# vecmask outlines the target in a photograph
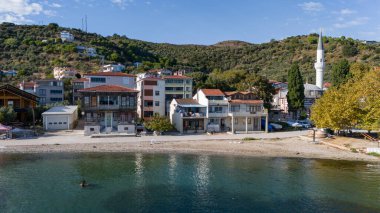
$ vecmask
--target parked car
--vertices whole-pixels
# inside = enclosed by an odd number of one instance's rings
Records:
[[[290,125],[293,127],[298,128],[303,128],[303,125],[297,122],[294,123]]]
[[[270,123],[270,124],[274,129],[279,130],[283,128],[282,125],[274,123]]]

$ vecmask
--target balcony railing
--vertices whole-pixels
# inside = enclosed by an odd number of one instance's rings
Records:
[[[183,112],[181,114],[182,117],[191,118],[200,118],[205,117],[205,113],[201,112],[197,113]]]
[[[254,111],[250,112],[242,111],[238,111],[236,112],[228,112],[228,116],[266,116],[266,115],[265,111]]]
[[[208,100],[208,104],[211,105],[223,105],[227,106],[228,104],[228,100]]]
[[[135,106],[133,107],[121,105],[99,105],[95,106],[86,106],[85,105],[84,110],[118,110],[122,109],[129,110],[136,110],[136,107]]]

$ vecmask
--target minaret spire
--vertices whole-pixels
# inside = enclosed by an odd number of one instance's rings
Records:
[[[314,65],[314,66],[316,70],[316,86],[317,86],[322,89],[323,89],[323,81],[325,64],[324,59],[324,51],[323,42],[322,31],[321,29],[318,41],[317,55],[317,59],[315,64]]]

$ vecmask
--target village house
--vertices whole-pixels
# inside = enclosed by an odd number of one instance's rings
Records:
[[[207,107],[206,113],[207,123],[207,131],[212,132],[216,132],[227,131],[226,125],[226,121],[228,116],[228,106],[229,102],[225,95],[221,90],[217,89],[199,89],[197,93],[192,97],[197,100],[201,104]]]
[[[78,72],[74,69],[69,67],[54,67],[53,72],[54,78],[57,80],[61,80],[65,78],[75,78],[77,73]]]
[[[206,131],[207,118],[206,115],[207,106],[201,104],[195,99],[190,98],[188,99],[173,99],[170,105],[170,120],[174,127],[181,133],[201,133]]]
[[[37,80],[34,82],[23,82],[18,85],[20,89],[28,92],[38,96],[39,98],[39,103],[40,105],[44,105],[58,103],[63,102],[64,98],[64,92],[63,83],[61,80],[51,79],[40,79],[42,80]]]
[[[90,81],[86,78],[76,78],[72,80],[73,96],[73,98],[72,103],[75,104],[80,100],[80,95],[78,91],[79,90],[84,89],[85,87],[85,82],[86,82]]]
[[[69,33],[71,32],[66,31],[62,31],[60,34],[60,39],[61,37],[62,42],[70,42],[74,41],[74,37],[73,34]]]
[[[93,87],[78,90],[81,96],[81,108],[85,123],[84,128],[84,134],[87,135],[103,133],[110,133],[112,132],[134,134],[135,132],[135,122],[137,118],[137,95],[139,91],[130,88],[117,85],[101,85]]]
[[[102,71],[105,72],[121,72],[125,70],[125,66],[121,64],[107,64],[109,65],[105,65],[102,67]]]
[[[141,92],[138,94],[137,103],[138,107],[137,112],[140,118],[147,120],[151,119],[156,114],[161,116],[165,116],[165,82],[163,79],[156,77],[146,77],[143,75],[139,75],[137,78],[137,90]]]
[[[233,133],[242,131],[246,133],[250,131],[262,131],[262,118],[268,114],[264,111],[263,101],[257,98],[255,94],[251,92],[244,92],[236,91],[234,92],[226,92],[224,93],[227,98],[229,103],[228,118],[226,123],[226,127]]]
[[[9,106],[7,107],[12,107],[17,114],[17,117],[15,121],[24,122],[28,121],[27,120],[27,114],[29,110],[35,108],[38,102],[38,96],[35,95],[8,84],[1,86],[0,87],[0,107]]]

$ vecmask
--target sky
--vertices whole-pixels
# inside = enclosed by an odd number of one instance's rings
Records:
[[[97,33],[105,36],[114,34],[125,35],[130,38],[154,42],[180,44],[203,44],[208,45],[227,40],[240,40],[252,43],[260,43],[267,42],[273,39],[279,40],[291,36],[318,33],[321,28],[325,35],[337,37],[344,36],[362,40],[375,40],[380,41],[380,0],[315,0],[311,1],[297,0],[182,0],[0,0],[0,22],[10,22],[18,24],[40,24],[56,23],[63,27],[82,28],[82,19],[87,15],[87,31]]]

